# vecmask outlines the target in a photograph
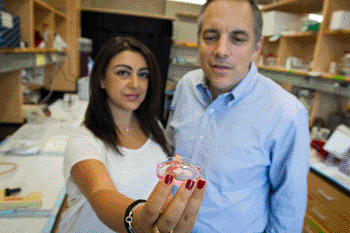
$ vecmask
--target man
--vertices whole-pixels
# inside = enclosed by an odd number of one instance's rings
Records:
[[[254,0],[208,0],[202,9],[199,19],[198,39],[200,60],[202,69],[189,72],[178,82],[171,109],[171,115],[167,130],[173,133],[175,154],[186,157],[190,157],[203,163],[202,175],[208,182],[205,196],[193,232],[205,233],[210,232],[287,232],[294,233],[302,231],[307,195],[307,176],[309,169],[309,146],[308,113],[304,106],[292,95],[271,80],[258,73],[257,68],[253,62],[259,51],[261,44],[262,16]]]

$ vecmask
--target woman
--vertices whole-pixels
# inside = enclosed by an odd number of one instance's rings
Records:
[[[162,86],[162,80],[157,62],[154,56],[148,48],[140,42],[130,37],[116,37],[109,40],[101,49],[96,58],[90,80],[90,100],[83,125],[75,131],[68,140],[64,165],[64,174],[68,179],[66,189],[68,196],[68,209],[63,213],[59,231],[66,232],[136,232],[190,232],[194,224],[203,196],[206,184],[204,179],[194,180],[189,180],[183,183],[176,195],[172,199],[171,192],[173,184],[173,177],[169,174],[163,180],[158,182],[155,172],[156,162],[165,158],[171,154],[158,119]],[[147,198],[146,202],[138,201]]]

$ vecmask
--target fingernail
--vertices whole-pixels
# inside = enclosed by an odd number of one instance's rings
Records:
[[[168,185],[171,184],[172,180],[173,180],[173,176],[169,174],[167,174],[165,178],[164,183]]]
[[[188,180],[186,183],[185,187],[189,190],[191,190],[193,187],[195,182],[192,180]]]
[[[200,189],[202,189],[204,186],[206,182],[207,181],[201,180],[199,180],[197,184],[197,188]]]

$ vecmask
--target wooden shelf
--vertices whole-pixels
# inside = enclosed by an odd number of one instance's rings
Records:
[[[197,20],[197,19],[199,15],[200,14],[197,14],[189,12],[177,12],[175,16],[179,18],[181,17],[184,18],[192,19]]]
[[[309,39],[316,40],[316,38],[318,34],[318,32],[314,31],[307,31],[305,32],[299,32],[284,34],[280,36],[280,38],[279,38],[274,41],[270,41],[269,38],[275,36],[263,36],[264,40],[265,41],[269,43],[280,43],[278,42],[282,39],[281,38],[294,39],[292,38],[301,39]]]
[[[49,11],[55,11],[53,7],[52,7],[46,3],[40,0],[34,0],[34,4],[35,3],[43,8],[44,8]]]
[[[198,47],[197,43],[189,42],[175,42],[174,41],[173,46],[181,47],[190,48],[198,48]]]
[[[58,10],[46,3],[40,0],[34,0],[34,3],[38,5],[40,7],[52,12],[57,15],[65,19],[67,18],[65,13],[62,12]]]
[[[309,13],[314,12],[318,12],[322,11],[322,8],[324,0],[284,0],[277,2],[266,5],[262,7],[261,11],[274,11],[272,10],[290,12],[299,14],[303,14],[307,12]]]
[[[317,77],[331,80],[338,81],[346,82],[350,82],[350,77],[346,76],[337,75],[321,73],[316,73],[299,70],[288,70],[282,67],[263,66],[258,66],[257,65],[258,69],[262,69],[272,71],[290,73],[300,75],[309,76],[317,76]]]
[[[311,31],[308,31],[304,32],[298,32],[291,34],[282,35],[283,37],[288,38],[308,38],[312,37],[316,38],[317,34],[317,32]]]
[[[258,69],[263,69],[272,71],[281,72],[296,74],[300,75],[309,76],[309,72],[308,71],[296,70],[288,70],[283,67],[273,66],[258,66]]]
[[[0,49],[0,54],[17,53],[17,54],[22,53],[65,53],[66,51],[67,50],[63,50],[49,49],[31,48],[20,49],[22,48],[7,48],[3,49]]]
[[[325,32],[326,35],[346,35],[350,36],[350,29],[346,30],[330,30]]]
[[[350,82],[350,77],[348,76],[335,75],[329,74],[325,74],[321,76],[326,79],[336,80],[334,81],[339,81]]]
[[[259,73],[279,83],[283,83],[285,85],[291,85],[297,87],[306,88],[322,92],[322,96],[328,96],[332,95],[341,96],[346,98],[350,98],[350,93],[348,90],[348,86],[350,82],[350,79],[339,80],[331,78],[327,78],[327,75],[323,74],[311,74],[313,73],[299,71],[289,72],[286,69],[275,67],[258,66]],[[310,122],[314,122],[314,114],[310,114]],[[311,112],[315,111],[314,107],[312,107]],[[325,113],[330,109],[324,109]]]
[[[45,69],[44,85],[33,85],[29,87],[35,90],[44,86],[47,89],[57,91],[76,91],[76,81],[79,76],[79,43],[78,43],[80,23],[80,0],[23,0],[19,1],[13,0],[5,0],[4,7],[5,11],[16,15],[20,17],[21,40],[27,42],[28,48],[24,49],[18,48],[10,48],[0,49],[0,96],[2,100],[0,104],[0,122],[9,123],[24,123],[24,116],[22,106],[23,102],[23,98],[21,78],[21,69],[41,67]],[[35,47],[35,33],[37,30],[42,35],[47,31],[47,43],[45,49],[39,49]],[[68,45],[68,49],[60,50],[54,49],[54,36],[57,32]],[[51,85],[53,79],[56,85]],[[66,53],[69,60],[65,59]]]
[[[65,13],[62,12],[57,10],[54,10],[54,13],[58,16],[64,19],[66,19],[67,18]]]
[[[29,89],[35,91],[35,90],[39,90],[45,85],[41,85],[29,83],[30,84],[21,84],[24,85]]]
[[[42,50],[32,49],[12,49],[16,52],[9,52],[12,50],[6,49],[0,51],[0,58],[1,64],[0,69],[0,73],[6,73],[20,70],[22,69],[39,67],[62,62],[64,59],[65,53],[54,50],[48,50],[40,49]]]
[[[162,15],[146,13],[142,13],[126,11],[117,10],[113,10],[101,8],[86,7],[82,7],[81,10],[82,11],[91,11],[108,13],[115,14],[127,15],[139,17],[155,18],[174,21],[176,20],[176,17],[174,17]]]

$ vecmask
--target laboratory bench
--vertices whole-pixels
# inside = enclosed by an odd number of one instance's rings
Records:
[[[308,177],[308,200],[307,209],[304,222],[304,228],[303,232],[308,233],[318,233],[339,232],[343,233],[350,232],[350,212],[348,207],[350,206],[350,177],[339,172],[335,167],[325,169],[326,165],[312,161],[312,163]],[[57,218],[52,233],[57,232],[57,227],[61,219],[62,214],[68,207],[66,197]]]
[[[308,195],[307,208],[304,223],[304,227],[303,232],[311,233],[330,232],[336,232],[343,233],[350,232],[350,212],[348,207],[350,206],[350,177],[338,170],[338,167],[334,166],[327,166],[325,162],[317,158],[311,157],[311,168],[308,177]]]

